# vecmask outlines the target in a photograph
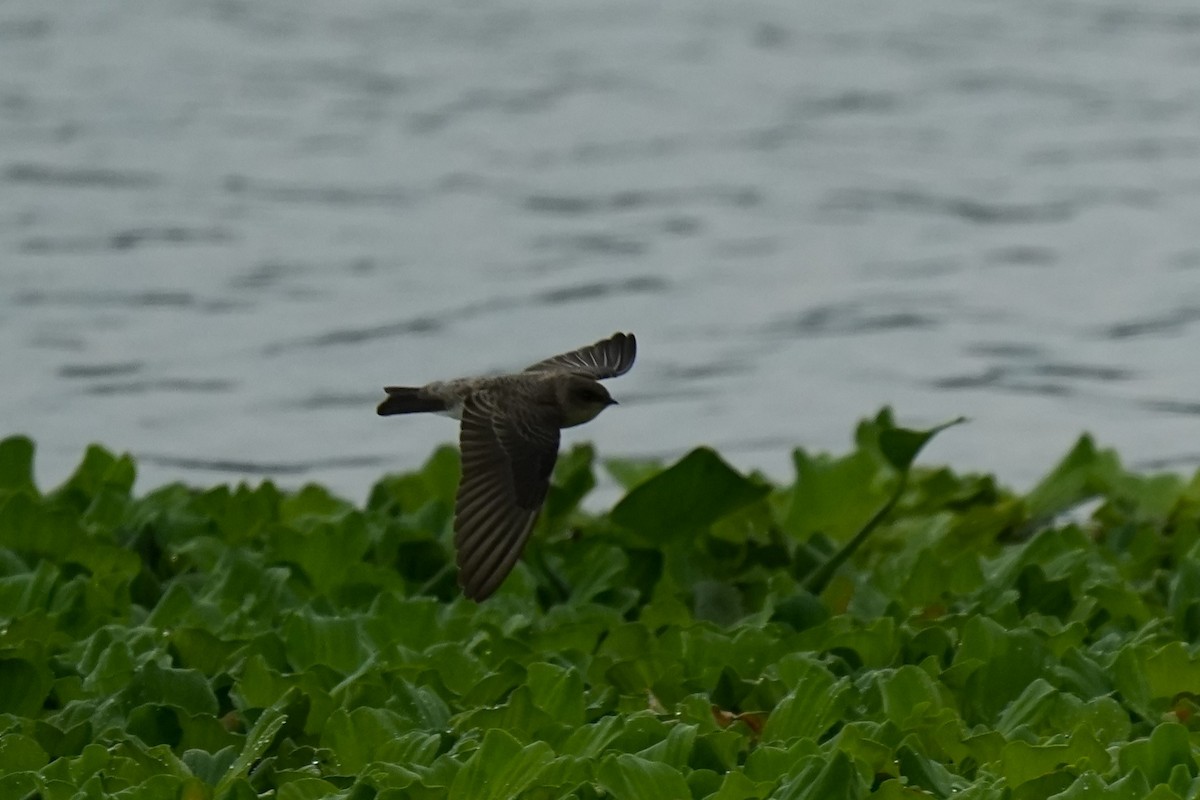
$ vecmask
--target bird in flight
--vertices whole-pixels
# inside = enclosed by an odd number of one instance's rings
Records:
[[[511,572],[525,545],[546,496],[559,445],[561,429],[592,421],[606,406],[618,404],[599,381],[624,374],[633,366],[637,350],[634,334],[618,333],[591,345],[539,361],[519,373],[433,382],[420,387],[384,387],[389,396],[378,405],[377,412],[380,416],[424,412],[441,413],[461,420],[460,439],[462,474],[455,502],[455,544],[459,583],[467,597],[479,602],[490,596]]]

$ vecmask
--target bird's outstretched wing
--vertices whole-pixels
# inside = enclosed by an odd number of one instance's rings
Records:
[[[460,436],[462,475],[456,500],[455,535],[459,581],[465,595],[476,601],[483,601],[496,590],[511,571],[522,552],[546,495],[559,444],[559,430],[553,420],[535,409],[521,416],[500,412],[494,398],[483,392],[471,396],[464,404]]]
[[[526,368],[525,372],[544,371],[564,371],[583,375],[597,379],[611,378],[624,374],[632,367],[636,356],[636,340],[633,334],[617,333],[611,337],[582,348],[545,359]]]

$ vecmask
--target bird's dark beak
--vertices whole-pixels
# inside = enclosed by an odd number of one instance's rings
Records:
[[[607,404],[610,405],[619,405],[618,401],[610,397]]]

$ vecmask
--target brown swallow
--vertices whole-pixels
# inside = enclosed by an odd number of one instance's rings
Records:
[[[617,404],[599,380],[623,375],[633,366],[637,350],[634,334],[616,333],[609,339],[534,363],[521,373],[433,382],[421,387],[384,387],[389,396],[377,408],[378,415],[436,412],[461,420],[460,439],[462,474],[457,493],[455,513],[455,539],[459,583],[467,597],[481,602],[501,585],[520,556],[546,496],[559,445],[561,429],[582,424],[595,418],[606,406]]]

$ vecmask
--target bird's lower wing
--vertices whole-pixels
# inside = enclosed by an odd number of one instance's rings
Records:
[[[459,582],[468,597],[480,601],[491,595],[509,574],[523,550],[546,495],[559,444],[559,430],[551,421],[530,417],[526,424],[498,414],[486,394],[471,398],[464,404],[460,437],[462,476],[456,501],[455,536]]]

